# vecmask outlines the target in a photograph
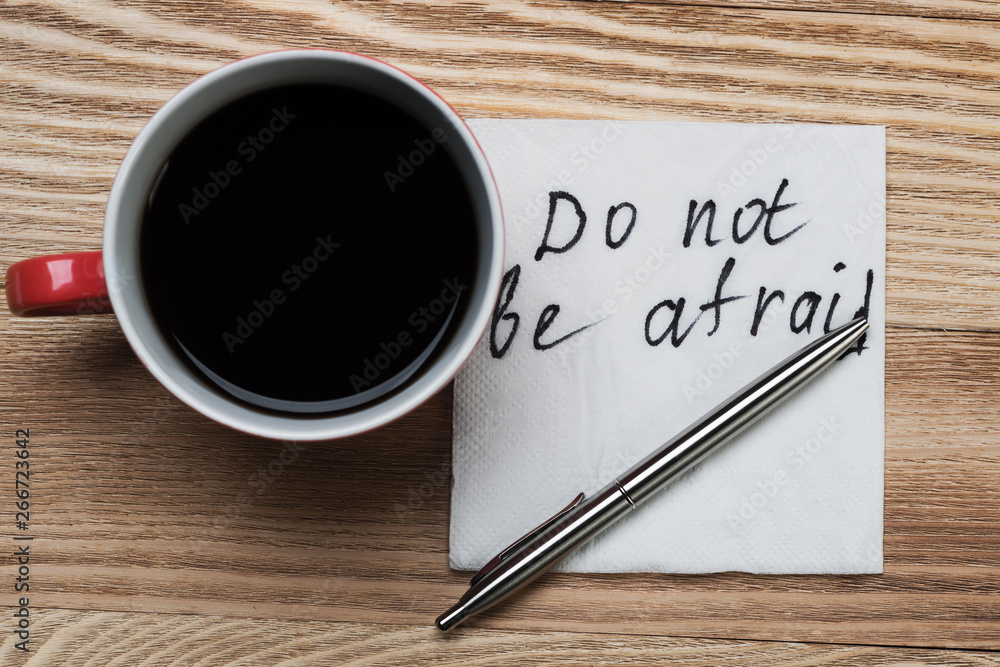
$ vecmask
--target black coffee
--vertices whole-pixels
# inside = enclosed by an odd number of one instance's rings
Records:
[[[478,246],[472,203],[466,185],[448,150],[449,128],[428,128],[394,105],[366,93],[332,85],[289,85],[259,92],[228,105],[202,121],[173,151],[151,193],[141,229],[140,261],[144,288],[158,326],[187,363],[222,392],[257,407],[285,412],[324,413],[347,410],[389,394],[403,386],[447,344],[468,305]]]

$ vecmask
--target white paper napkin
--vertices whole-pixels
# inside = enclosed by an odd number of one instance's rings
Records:
[[[568,503],[580,490],[592,493],[779,360],[822,334],[826,323],[835,328],[866,308],[872,326],[861,353],[843,359],[761,422],[563,562],[564,571],[618,571],[802,573],[881,573],[884,424],[885,137],[882,126],[691,124],[648,122],[533,120],[477,120],[469,123],[486,153],[499,187],[507,225],[506,283],[491,327],[456,381],[450,556],[452,568],[471,571]],[[753,328],[762,286],[766,297],[781,289]],[[711,199],[714,211],[709,203],[685,245],[686,231]]]

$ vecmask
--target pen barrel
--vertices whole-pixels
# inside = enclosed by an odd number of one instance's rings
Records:
[[[640,504],[724,444],[778,404],[845,353],[867,331],[868,325],[864,318],[858,318],[820,338],[778,364],[721,403],[713,410],[625,472],[617,481],[623,491],[635,505]]]
[[[443,622],[452,627],[468,617],[489,608],[545,573],[578,547],[605,529],[630,510],[633,506],[613,482],[585,500],[540,532],[531,540],[500,563],[492,572],[470,588],[451,612],[438,619],[438,627],[445,629]]]
[[[556,520],[533,539],[531,544],[537,545],[544,544],[545,548],[541,557],[530,546],[521,552],[531,556],[532,564],[526,569],[537,570],[539,574],[554,566],[572,551],[605,529],[629,511],[634,506],[613,481],[596,493],[582,501],[577,507]],[[516,563],[519,554],[515,553],[508,559]]]

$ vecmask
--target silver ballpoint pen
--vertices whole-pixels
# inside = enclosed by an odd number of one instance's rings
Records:
[[[812,342],[763,374],[589,498],[581,493],[565,508],[498,554],[473,577],[469,589],[454,606],[435,620],[439,629],[447,631],[504,599],[540,576],[577,548],[656,493],[740,432],[798,388],[843,355],[868,329],[866,318],[860,317]]]

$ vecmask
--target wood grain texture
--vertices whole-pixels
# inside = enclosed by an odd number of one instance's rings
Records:
[[[867,15],[887,15],[931,18],[995,20],[1000,18],[1000,6],[990,0],[901,0],[897,2],[878,0],[741,0],[737,3],[727,3],[720,0],[646,0],[652,4],[665,4],[681,6],[714,7],[730,9],[734,7],[777,10],[787,10],[862,15],[858,20],[864,20]],[[628,2],[631,0],[596,0],[606,2]]]
[[[31,428],[37,474],[32,602],[51,665],[79,652],[98,664],[141,656],[152,664],[223,660],[240,636],[264,655],[274,647],[270,626],[304,652],[357,647],[326,657],[409,662],[447,655],[487,661],[503,652],[522,650],[525,662],[581,661],[592,649],[649,662],[691,662],[695,654],[714,664],[788,661],[978,663],[979,653],[913,653],[782,643],[797,641],[1000,650],[1000,440],[996,407],[1000,401],[1000,35],[996,5],[970,1],[804,4],[805,12],[778,1],[747,8],[605,2],[247,2],[8,0],[0,9],[0,267],[36,254],[99,248],[104,202],[119,161],[145,120],[180,87],[226,61],[275,48],[319,46],[377,55],[423,79],[468,117],[548,117],[886,124],[888,144],[885,575],[875,576],[773,576],[557,575],[469,625],[474,628],[442,643],[426,627],[463,589],[468,576],[446,567],[451,391],[387,428],[353,439],[298,448],[240,435],[208,421],[173,399],[137,362],[112,318],[21,320],[0,314],[0,429]],[[197,632],[220,651],[176,657],[185,632]],[[0,560],[0,582],[10,581],[14,567]],[[647,635],[637,647],[615,635]]]
[[[66,667],[182,664],[243,666],[256,665],[394,665],[408,667],[414,664],[455,665],[576,665],[581,664],[684,665],[690,667],[804,665],[847,667],[862,664],[874,667],[933,665],[941,667],[986,667],[1000,664],[996,653],[862,646],[601,635],[580,633],[481,630],[444,635],[428,627],[234,618],[173,614],[55,611],[45,616],[39,628],[50,639],[26,665],[58,665]],[[16,654],[9,640],[0,645],[0,660],[9,665],[24,658]]]

